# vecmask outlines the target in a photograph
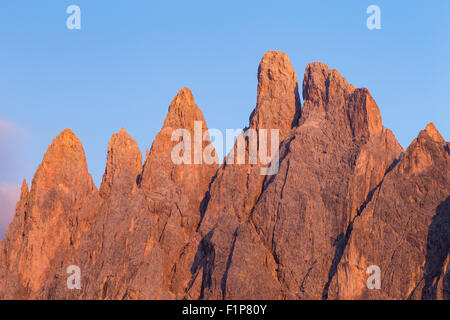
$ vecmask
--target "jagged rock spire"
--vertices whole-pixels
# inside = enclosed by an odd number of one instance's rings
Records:
[[[114,133],[112,136],[108,146],[107,163],[100,190],[100,195],[104,198],[108,196],[113,188],[115,188],[121,192],[124,193],[131,191],[142,171],[142,155],[136,142],[123,127],[119,133]]]
[[[30,192],[28,194],[26,182],[22,186],[22,199],[16,209],[16,214],[9,230],[6,245],[7,258],[6,263],[10,269],[6,272],[16,272],[19,276],[20,281],[14,285],[20,294],[32,294],[42,285],[51,266],[52,259],[64,249],[69,247],[73,244],[80,222],[90,218],[79,216],[79,211],[86,199],[96,193],[96,188],[88,171],[84,150],[80,141],[70,129],[65,129],[56,137],[48,148],[34,176]]]
[[[280,139],[282,139],[293,126],[297,124],[300,113],[301,104],[298,92],[298,86],[297,75],[287,55],[280,51],[268,51],[261,60],[258,71],[257,104],[250,117],[250,128],[259,129],[280,129]]]
[[[316,105],[320,105],[323,106],[341,95],[345,93],[350,94],[355,90],[355,87],[347,82],[347,81],[337,70],[331,69],[324,63],[318,62],[308,63],[305,70],[303,84],[303,98],[305,102],[309,101]]]
[[[433,123],[429,123],[425,126],[427,127],[418,135],[422,134],[426,134],[432,139],[436,142],[440,143],[445,142],[445,141],[439,131],[438,131]]]
[[[65,129],[56,137],[48,148],[38,169],[33,179],[31,193],[37,193],[37,189],[56,188],[63,186],[68,191],[80,192],[85,193],[90,192],[95,188],[91,176],[88,171],[84,150],[80,141],[70,129]]]
[[[330,69],[325,63],[315,62],[307,65],[305,72],[303,83],[303,91],[304,105],[301,122],[304,123],[308,122],[318,125],[322,120],[331,121],[340,127],[351,129],[344,134],[349,134],[358,139],[367,140],[370,135],[376,136],[382,133],[383,129],[380,111],[374,99],[366,88],[356,88],[345,79],[337,70]]]
[[[200,121],[204,122],[204,118],[202,112],[195,103],[193,95],[190,89],[186,87],[181,89],[173,99],[169,107],[168,112],[164,121],[163,128],[182,128],[191,129],[194,125],[194,121]]]
[[[147,188],[157,185],[158,181],[162,179],[169,179],[175,182],[186,186],[186,188],[191,189],[193,183],[192,179],[198,179],[201,181],[213,174],[217,168],[217,162],[211,165],[205,165],[201,159],[203,165],[199,166],[192,165],[176,165],[173,161],[171,157],[172,150],[180,141],[172,141],[172,133],[178,129],[185,129],[189,131],[191,139],[191,146],[186,146],[190,148],[192,164],[194,161],[195,138],[202,140],[205,133],[208,129],[202,112],[195,103],[192,93],[189,88],[182,88],[174,98],[169,107],[162,129],[157,135],[153,143],[144,165],[142,180],[142,187]],[[195,122],[200,122],[202,131],[199,137],[194,137],[194,128]],[[201,142],[200,155],[203,155],[204,148],[208,146],[212,147],[208,141]],[[203,184],[207,185],[209,181],[199,182],[203,190]],[[214,150],[212,154],[218,157]],[[194,176],[190,177],[192,173]]]
[[[414,139],[407,149],[399,169],[405,176],[410,176],[417,175],[435,165],[435,161],[441,156],[446,156],[449,161],[450,158],[447,144],[432,122],[426,125],[425,129],[421,130],[416,139]]]
[[[29,188],[25,178],[24,177],[21,188],[20,199],[24,199],[28,196],[29,192]]]

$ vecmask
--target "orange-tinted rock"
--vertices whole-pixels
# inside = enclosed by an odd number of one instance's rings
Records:
[[[15,216],[4,239],[0,243],[0,298],[66,299],[363,299],[450,298],[449,245],[450,215],[450,146],[432,124],[427,125],[404,153],[391,131],[383,126],[378,106],[367,89],[353,87],[335,70],[322,63],[311,63],[306,68],[303,83],[304,104],[301,111],[296,74],[285,53],[270,51],[262,58],[258,72],[257,103],[244,132],[248,137],[249,129],[280,129],[279,171],[273,175],[260,175],[267,164],[247,162],[252,151],[250,138],[245,138],[245,164],[239,164],[229,155],[219,170],[217,163],[209,164],[194,156],[194,150],[215,152],[208,140],[195,145],[196,123],[201,125],[200,137],[207,133],[206,123],[189,89],[181,89],[170,105],[165,121],[142,165],[142,156],[137,144],[124,129],[113,135],[109,144],[105,173],[98,193],[88,172],[81,143],[70,130],[63,131],[52,143],[35,175],[30,190],[24,180]],[[367,290],[367,268],[370,264],[381,267],[381,290]],[[81,290],[68,290],[66,267],[77,264],[81,270]],[[193,164],[173,162],[173,151],[177,146],[189,153]],[[172,141],[172,135],[176,129],[186,129],[192,139],[188,142]],[[239,142],[233,148],[235,157]]]
[[[304,84],[304,104],[299,126],[292,129],[282,143],[280,153],[280,171],[272,178],[265,179],[261,194],[251,210],[249,219],[239,219],[239,215],[226,207],[217,223],[212,225],[209,232],[213,233],[209,245],[216,256],[209,271],[212,282],[206,285],[206,298],[246,299],[251,298],[283,298],[287,299],[310,298],[319,299],[327,296],[329,284],[334,275],[334,257],[345,236],[347,225],[358,212],[372,189],[378,185],[388,169],[400,155],[402,150],[390,131],[382,127],[378,109],[367,90],[354,88],[335,71],[322,64],[314,63],[306,68]],[[239,203],[234,198],[227,203]],[[206,215],[211,211],[210,202]]]
[[[338,267],[338,271],[331,287],[333,298],[349,299],[450,299],[450,274],[448,264],[450,237],[450,159],[449,144],[445,142],[433,124],[429,124],[410,145],[401,161],[386,175],[381,184],[375,191],[373,196],[353,223],[353,230],[349,236],[349,241]],[[369,265],[378,265],[381,271],[381,290],[369,290],[366,285],[366,270]]]
[[[108,146],[107,163],[100,189],[100,195],[104,198],[109,196],[112,188],[116,188],[123,193],[129,193],[136,184],[136,182],[142,172],[142,155],[135,140],[130,137],[126,130],[122,128],[119,133],[113,134]]]
[[[232,298],[237,296],[227,296],[223,289],[224,283],[224,274],[227,273],[230,257],[234,248],[233,244],[239,229],[240,221],[246,221],[250,213],[261,194],[264,180],[269,176],[261,175],[261,164],[249,164],[249,143],[247,140],[245,152],[247,160],[245,164],[238,164],[236,158],[238,147],[236,142],[234,148],[234,164],[229,164],[230,154],[211,185],[208,197],[208,204],[199,230],[199,234],[189,246],[197,248],[196,257],[193,262],[193,279],[200,279],[200,273],[204,279],[201,292],[193,293],[190,288],[187,295],[191,298]],[[251,115],[249,127],[258,131],[262,129],[278,129],[280,142],[284,138],[291,128],[297,124],[300,113],[300,103],[296,74],[286,54],[274,51],[268,51],[262,59],[258,71],[257,105]],[[272,278],[259,277],[254,277],[254,281],[268,287],[277,295]],[[247,275],[247,271],[261,269],[258,265],[253,268],[244,270],[239,273]],[[195,288],[196,283],[192,281],[191,286]]]
[[[172,102],[161,132],[157,135],[151,149],[147,154],[144,168],[141,164],[141,155],[134,140],[123,130],[118,134],[114,134],[110,142],[106,168],[100,192],[104,200],[98,210],[98,217],[89,232],[85,233],[76,250],[66,251],[55,265],[53,272],[58,277],[49,279],[35,296],[41,298],[98,299],[166,299],[183,298],[190,275],[189,269],[179,270],[174,268],[187,243],[194,234],[200,219],[199,207],[209,184],[217,169],[217,164],[175,165],[171,159],[171,152],[176,142],[171,141],[172,131],[179,128],[193,129],[195,121],[201,121],[204,131],[208,130],[202,114],[195,104],[190,90],[186,88],[181,90]],[[59,279],[67,277],[65,268],[70,264],[78,265],[82,273],[82,291],[67,290],[66,284]]]
[[[255,108],[250,117],[250,128],[259,129],[280,129],[280,140],[284,137],[297,122],[300,116],[300,100],[298,90],[298,85],[297,76],[288,57],[285,53],[278,51],[270,51],[265,54],[260,63],[258,71],[257,103]]]
[[[210,164],[205,163],[203,155],[205,148],[212,147],[211,143],[203,139],[204,136],[208,129],[202,112],[195,103],[191,91],[187,88],[182,88],[178,93],[171,103],[161,131],[157,135],[144,165],[142,180],[141,185],[143,189],[154,190],[159,188],[162,182],[169,180],[181,188],[181,192],[189,198],[192,203],[192,208],[196,210],[190,214],[195,221],[190,222],[191,227],[197,226],[200,215],[198,209],[205,195],[212,177],[215,174],[218,167],[218,158],[216,153],[213,148],[214,163]],[[190,151],[190,164],[175,164],[172,159],[172,150],[182,140],[172,141],[172,133],[178,129],[185,129],[190,132],[191,144],[185,148]],[[201,136],[195,137],[194,127],[196,122],[200,123],[202,129]],[[194,152],[196,147],[199,147],[198,151],[199,158],[196,164]],[[196,146],[195,141],[196,137],[202,143]]]
[[[84,201],[97,192],[88,171],[84,151],[81,143],[71,130],[66,129],[52,141],[34,177],[29,194],[25,182],[22,188],[21,198],[17,206],[14,219],[7,231],[7,235],[4,241],[4,255],[6,272],[3,273],[2,283],[0,287],[0,296],[7,298],[27,297],[39,289],[48,277],[53,260],[60,251],[72,246],[81,231],[93,220],[96,216],[79,216]]]

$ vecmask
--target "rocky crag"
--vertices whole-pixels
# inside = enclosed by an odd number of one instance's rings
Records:
[[[0,299],[450,299],[450,144],[444,140],[433,124],[428,124],[406,150],[402,149],[391,131],[383,126],[378,106],[367,89],[354,87],[337,71],[322,63],[311,63],[306,68],[302,85],[303,106],[300,99],[297,76],[286,54],[269,50],[262,59],[258,71],[257,102],[242,135],[246,160],[252,152],[249,130],[278,129],[280,145],[278,154],[279,170],[275,175],[260,175],[266,164],[252,163],[237,164],[238,141],[223,163],[174,164],[170,155],[177,143],[171,139],[174,130],[183,128],[195,135],[195,123],[201,123],[201,135],[208,136],[206,122],[189,89],[181,89],[170,105],[163,127],[142,162],[142,155],[136,143],[123,128],[113,135],[109,144],[105,171],[99,190],[92,182],[81,143],[71,130],[64,130],[50,145],[29,187],[24,181],[14,217],[0,246]],[[72,264],[81,269],[81,289],[68,290],[66,269]],[[367,268],[374,265],[381,271],[381,289],[369,289]],[[200,147],[217,157],[209,140],[205,139]],[[256,144],[259,152],[263,142],[257,137]]]

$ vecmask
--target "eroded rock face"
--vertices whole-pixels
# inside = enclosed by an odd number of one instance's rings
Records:
[[[212,183],[209,191],[207,207],[196,238],[188,245],[192,251],[196,250],[196,256],[192,263],[192,281],[188,289],[187,298],[227,298],[226,293],[223,289],[233,249],[237,229],[241,222],[247,220],[251,211],[261,194],[264,180],[269,176],[261,175],[261,163],[251,164],[247,160],[245,164],[237,164],[238,145],[237,141],[233,149],[234,155],[233,164],[229,164],[229,155]],[[280,142],[293,126],[297,124],[300,113],[300,102],[296,74],[286,54],[274,51],[270,51],[265,54],[260,63],[258,74],[257,104],[249,119],[249,127],[259,133],[259,129],[278,129]],[[246,140],[245,158],[249,160],[249,148],[250,140]],[[262,277],[254,281],[266,282]],[[258,147],[262,143],[258,137]],[[259,264],[253,264],[255,268],[259,268]],[[267,142],[271,140],[269,132]]]
[[[297,76],[288,57],[285,53],[278,51],[270,51],[265,54],[260,63],[258,71],[257,103],[255,108],[250,117],[250,128],[261,129],[270,129],[275,128],[280,130],[280,136],[283,137],[296,125],[300,116],[300,100],[299,96]]]
[[[162,129],[155,140],[143,166],[141,155],[136,143],[124,129],[112,136],[108,149],[107,165],[100,190],[102,200],[96,221],[84,236],[75,250],[69,250],[60,256],[53,271],[56,276],[45,283],[44,287],[34,294],[34,298],[103,299],[181,299],[191,275],[189,270],[176,270],[174,267],[189,240],[197,228],[200,218],[199,208],[207,190],[210,181],[217,170],[218,164],[177,165],[172,162],[171,153],[174,146],[180,142],[171,140],[172,133],[175,129],[182,128],[189,130],[193,137],[194,121],[201,122],[205,133],[207,129],[202,113],[195,104],[192,94],[189,89],[185,88],[180,91],[171,104]],[[78,265],[82,273],[82,290],[68,290],[61,278],[67,278],[66,269],[67,265]],[[203,147],[212,147],[205,140]]]
[[[191,201],[192,212],[186,217],[190,220],[188,223],[192,231],[197,227],[200,217],[199,208],[210,183],[218,168],[218,156],[209,140],[208,129],[202,112],[195,103],[191,91],[187,88],[183,88],[172,101],[162,129],[157,135],[144,165],[144,167],[141,186],[145,190],[152,190],[156,193],[159,188],[162,188],[161,193],[166,194],[174,193],[175,189],[170,185],[166,185],[167,180],[180,189],[179,191]],[[188,131],[191,139],[191,145],[185,148],[186,152],[190,149],[190,164],[174,164],[172,157],[172,150],[180,143],[181,139],[172,142],[172,133],[178,129],[184,129]],[[210,151],[208,154],[213,156],[213,163],[208,164],[203,158],[206,149]],[[194,128],[196,122],[199,124],[202,130],[200,135],[196,138]],[[201,157],[196,159],[195,149],[198,149],[197,157]],[[201,144],[197,143],[202,140]]]
[[[103,198],[107,198],[110,196],[111,192],[128,194],[136,185],[142,172],[142,155],[135,140],[131,138],[124,128],[122,128],[119,133],[113,134],[108,146],[107,163],[100,189],[100,194]],[[112,190],[113,187],[119,190]]]
[[[248,219],[237,219],[230,210],[225,212],[219,222],[210,229],[213,236],[217,236],[217,242],[210,241],[215,257],[211,272],[211,282],[207,297],[244,298],[280,298],[289,299],[308,298],[319,299],[327,296],[329,282],[334,276],[333,259],[337,245],[343,240],[348,224],[358,212],[372,189],[380,183],[386,171],[400,156],[402,149],[390,131],[382,126],[378,108],[366,89],[356,89],[335,71],[320,63],[312,63],[306,68],[303,90],[305,99],[299,126],[293,128],[283,141],[280,153],[280,170],[276,176],[265,179],[262,193],[251,211]],[[231,230],[227,230],[228,238],[223,235],[224,220],[231,226]],[[226,258],[224,262],[216,254],[223,251]]]
[[[30,190],[24,181],[13,221],[9,227],[6,238],[0,242],[0,298],[66,299],[365,299],[450,298],[449,247],[450,146],[431,123],[404,152],[391,131],[383,126],[378,106],[367,89],[354,87],[337,71],[322,63],[311,63],[306,67],[302,88],[304,103],[301,109],[296,74],[287,56],[283,52],[269,51],[262,58],[258,71],[257,103],[243,134],[245,163],[237,164],[238,141],[219,169],[215,151],[208,139],[206,122],[189,89],[183,87],[172,101],[162,128],[146,155],[144,164],[137,144],[124,129],[113,135],[109,144],[105,173],[98,192],[88,172],[81,143],[70,130],[65,130],[53,141],[35,175]],[[272,175],[264,175],[267,163],[249,161],[253,149],[249,128],[258,134],[265,129],[279,129],[280,153],[268,155],[272,161],[279,160],[279,171]],[[66,269],[70,264],[81,268],[81,290],[68,290]],[[372,264],[381,268],[381,290],[368,290],[366,270]],[[191,164],[174,164],[172,151],[177,147],[189,153]],[[185,129],[191,137],[191,142],[173,141],[172,136],[176,129]],[[213,160],[210,164],[195,156],[196,147],[203,156],[206,150]],[[258,153],[262,148],[262,139],[257,137],[256,144]]]
[[[374,192],[373,196],[359,216],[354,221],[350,239],[338,267],[338,271],[332,285],[334,298],[347,299],[449,299],[449,274],[448,259],[450,239],[450,158],[449,143],[445,142],[433,124],[429,124],[410,145],[401,161],[384,178],[382,183]],[[378,265],[381,271],[381,290],[368,290],[366,284],[367,275],[366,270],[371,265]]]
[[[17,205],[14,219],[8,229],[6,238],[1,242],[3,266],[0,288],[0,295],[4,298],[26,298],[41,287],[49,275],[50,270],[53,260],[61,250],[72,247],[78,239],[89,227],[96,217],[96,212],[83,206],[97,196],[97,190],[88,171],[83,148],[81,143],[71,130],[66,129],[53,140],[36,172],[29,192],[25,181],[22,187],[21,197]]]

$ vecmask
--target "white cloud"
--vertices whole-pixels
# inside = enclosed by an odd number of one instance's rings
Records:
[[[22,154],[22,150],[24,146],[25,131],[17,125],[0,119],[0,239],[4,237],[6,230],[14,215],[15,207],[20,195],[20,184],[22,181],[24,174],[24,163]]]
[[[7,227],[11,221],[14,215],[15,207],[16,204],[19,199],[20,195],[20,186],[12,184],[0,183],[0,239],[4,237],[6,232]]]

